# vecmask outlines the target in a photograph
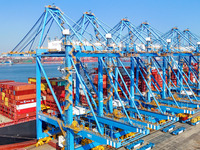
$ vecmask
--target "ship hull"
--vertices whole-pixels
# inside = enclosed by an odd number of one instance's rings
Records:
[[[21,123],[8,126],[2,127],[0,129],[0,145],[4,145],[9,144],[18,143],[26,141],[29,141],[33,139],[36,139],[36,120],[31,120],[33,121],[29,121]]]

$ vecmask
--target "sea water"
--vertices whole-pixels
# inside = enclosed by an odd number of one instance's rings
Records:
[[[36,77],[36,65],[34,64],[16,64],[12,65],[0,65],[0,80],[5,79],[13,80],[17,82],[28,82],[28,78],[31,77]],[[48,77],[62,77],[62,74],[57,70],[58,66],[61,66],[61,64],[43,64],[43,67]],[[42,75],[43,77],[43,74]]]
[[[28,78],[31,77],[36,77],[36,64],[15,64],[13,65],[0,65],[0,80],[4,79],[13,80],[17,82],[28,82]],[[65,67],[61,64],[44,64],[42,65],[47,75],[47,77],[63,77],[63,74],[59,71],[58,70],[59,65],[61,68]],[[84,63],[85,68],[89,74],[93,72],[94,72],[94,68],[98,67],[97,63],[95,62],[91,63]],[[81,68],[80,72],[83,73],[83,71]],[[42,73],[41,76],[44,76]]]

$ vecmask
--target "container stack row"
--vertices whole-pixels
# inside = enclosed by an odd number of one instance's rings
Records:
[[[47,108],[56,112],[58,112],[59,111],[55,101],[52,93],[45,79],[42,79],[41,82],[41,93],[42,97],[41,104],[44,104]],[[56,97],[57,97],[58,101],[60,104],[62,109],[64,108],[65,104],[65,84],[66,84],[65,80],[57,78],[49,78],[49,80],[52,86],[52,88],[54,92]],[[34,78],[28,78],[28,82],[32,84],[36,85],[36,79]]]
[[[138,88],[141,92],[145,92],[148,89],[145,81],[146,79],[147,81],[147,74],[146,76],[147,71],[146,68],[140,68],[140,70],[138,73],[136,70],[136,66],[134,69],[134,82],[138,84]],[[163,71],[159,69],[159,73],[157,69],[152,67],[151,70],[151,75],[154,76],[150,79],[153,83],[151,85],[151,89],[154,90],[159,89],[157,90],[162,90],[163,84]],[[193,73],[191,71],[189,74],[189,66],[188,68],[186,64],[183,64],[183,71],[184,71],[182,80],[184,85],[185,83],[189,81],[188,78],[188,76],[191,81],[191,82],[196,83],[196,80]],[[176,78],[181,75],[180,74],[178,69],[174,68],[173,71],[171,71],[169,79],[169,83],[171,83],[171,86],[177,86],[177,84],[179,81],[180,80]],[[120,72],[121,72],[125,83],[130,91],[130,79],[122,67],[119,67]],[[107,95],[107,75],[103,75],[103,91],[104,95]],[[96,70],[92,77],[93,81],[93,82],[98,88],[98,70],[97,68],[93,69]],[[123,90],[127,93],[120,77],[118,77],[118,81],[122,87]],[[193,69],[197,71],[198,67],[197,68],[197,63],[192,63],[192,65]],[[166,68],[166,73],[165,80],[166,84],[168,80],[168,71]],[[130,67],[126,67],[127,70],[130,74]],[[119,94],[123,96],[122,91],[121,93],[119,88]],[[136,82],[136,77],[138,74],[138,79]],[[145,77],[145,80],[144,79]]]
[[[0,113],[5,116],[15,121],[28,118],[32,118],[36,116],[36,87],[34,84],[30,84],[21,82],[16,82],[9,80],[0,80]]]

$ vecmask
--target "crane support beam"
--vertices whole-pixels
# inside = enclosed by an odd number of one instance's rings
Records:
[[[160,120],[164,119],[167,120],[168,119],[172,120],[176,117],[171,116],[158,113],[145,110],[139,110],[141,114],[154,117],[157,118],[161,119]],[[136,110],[133,108],[128,108],[128,111],[136,113]]]
[[[144,129],[134,126],[120,122],[109,118],[101,117],[97,116],[98,121],[105,124],[114,126],[115,127],[126,130],[132,132],[136,132],[144,134],[147,134],[145,135],[149,134],[149,130],[148,129]],[[86,118],[94,120],[94,117],[90,116],[89,116]]]
[[[196,103],[192,103],[188,101],[188,102],[181,101],[177,101],[177,102],[180,107],[181,109],[181,107],[194,108],[198,109],[200,105],[200,103],[194,104]],[[168,98],[168,100],[164,99],[156,99],[160,102],[159,103],[170,105],[172,105],[176,106],[175,102],[173,100],[169,100]]]
[[[88,130],[82,129],[78,130],[74,130],[77,131],[77,135],[79,135],[85,138],[87,138],[96,142],[100,144],[101,145],[108,145],[112,146],[116,148],[119,148],[121,145],[121,141],[117,140],[114,140],[109,138]],[[60,126],[59,120],[55,117],[51,117],[42,113],[38,113],[40,114],[38,116],[40,120],[51,124],[55,126],[57,128],[61,127]],[[62,126],[63,130],[65,131],[69,130],[73,130],[74,129],[70,126]],[[150,130],[148,130],[147,133],[149,133],[148,131]]]

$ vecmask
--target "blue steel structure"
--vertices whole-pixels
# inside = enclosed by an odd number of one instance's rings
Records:
[[[98,98],[98,109],[95,101],[90,102],[89,98],[92,94],[87,88],[85,82],[82,77],[78,72],[77,65],[75,60],[84,57],[98,57],[99,61],[99,85],[103,83],[101,75],[103,70],[103,68],[107,68],[107,63],[104,62],[103,58],[108,57],[119,57],[120,55],[117,48],[110,47],[109,43],[106,45],[101,46],[97,53],[93,45],[86,45],[81,39],[83,35],[78,34],[72,26],[67,23],[67,22],[62,15],[63,18],[59,17],[60,19],[65,20],[65,25],[67,25],[68,29],[64,29],[64,27],[60,25],[59,21],[57,21],[55,17],[54,18],[64,35],[63,40],[65,51],[57,52],[49,52],[47,49],[37,49],[36,57],[37,65],[37,72],[36,76],[37,80],[37,133],[38,139],[43,138],[47,136],[42,130],[42,123],[45,122],[49,124],[54,125],[56,129],[52,129],[49,133],[62,131],[63,134],[66,140],[65,149],[75,149],[74,140],[75,129],[72,128],[72,123],[75,119],[73,116],[72,81],[72,76],[71,71],[73,67],[76,72],[76,80],[79,80],[79,84],[84,87],[83,90],[88,102],[90,110],[92,115],[85,116],[85,119],[93,121],[95,121],[95,126],[97,127],[98,133],[92,132],[83,128],[79,128],[77,132],[75,133],[83,138],[87,138],[92,140],[99,144],[110,145],[115,147],[119,147],[123,145],[122,141],[113,139],[115,135],[118,128],[131,132],[136,132],[142,135],[149,134],[149,130],[138,126],[133,124],[128,115],[126,109],[123,105],[122,101],[117,93],[118,97],[121,102],[125,116],[129,120],[125,123],[122,123],[109,118],[103,115],[103,101],[102,90],[103,86],[99,86],[97,92]],[[66,103],[63,111],[56,97],[46,74],[40,62],[40,58],[47,56],[65,57],[66,83]],[[43,114],[40,109],[40,101],[41,97],[40,92],[41,77],[40,76],[41,72],[43,73],[49,87],[53,95],[61,116],[59,119],[54,117]],[[45,16],[52,15],[56,16],[60,16],[61,14],[60,10],[55,7],[49,7],[46,7]],[[45,29],[46,19],[44,19],[43,25],[43,29],[41,33],[39,45],[38,47],[40,48],[43,40],[43,34]],[[72,40],[76,37],[82,45],[74,45]],[[110,76],[110,82],[115,90],[116,92],[117,90],[114,85],[112,78]],[[102,52],[106,46],[113,50],[107,50],[108,53]],[[113,75],[110,70],[108,74]],[[103,128],[101,127],[107,125],[107,128]],[[78,86],[77,84],[77,91],[79,91]],[[111,40],[109,37],[108,42]],[[106,131],[108,128],[109,132]]]
[[[86,12],[76,23],[72,20],[61,11],[57,6],[49,6],[45,7],[45,11],[33,27],[14,49],[8,54],[11,56],[22,55],[24,50],[29,47],[27,54],[31,54],[36,57],[36,84],[37,88],[36,92],[37,96],[37,140],[60,133],[62,134],[65,140],[64,147],[68,150],[77,150],[90,149],[99,145],[109,145],[113,147],[118,148],[134,141],[150,133],[150,130],[158,130],[179,121],[178,114],[193,114],[199,111],[200,89],[200,59],[199,52],[200,44],[195,45],[189,38],[176,28],[174,28],[167,33],[162,35],[147,23],[142,23],[139,27],[135,27],[128,19],[122,19],[115,27],[111,29],[101,21],[91,12]],[[64,57],[65,63],[65,96],[64,109],[60,104],[41,62],[41,57]],[[45,78],[59,110],[59,116],[46,114],[41,109],[41,73]],[[44,46],[48,35],[51,31],[54,24],[59,30],[59,35],[62,42],[62,51],[54,51],[50,50]],[[81,57],[97,57],[99,61],[95,64],[98,69],[98,86],[94,85],[91,75],[81,61]],[[79,115],[73,115],[74,106],[78,106],[87,109],[86,113]],[[80,102],[80,90],[86,98],[88,105],[87,107],[83,107]],[[107,96],[103,92],[103,77],[105,74],[107,78]],[[143,79],[146,89],[143,93],[139,87],[139,79]],[[156,80],[152,73],[153,70],[157,71],[161,84]],[[85,138],[91,140],[89,144],[79,145]],[[31,50],[37,40],[39,43],[35,52]],[[171,76],[172,72],[176,78],[177,84],[176,86],[172,80]],[[188,75],[184,71],[184,64],[189,68]],[[125,82],[124,75],[130,80],[130,86]],[[43,125],[48,125],[48,132],[44,132]],[[198,63],[198,69],[197,71],[191,63]],[[191,81],[191,74],[197,82]],[[72,93],[75,90],[75,97],[73,100]],[[32,37],[30,33],[36,29]],[[85,80],[89,81],[90,89]],[[124,57],[129,62],[123,62]],[[113,105],[117,101],[119,105]],[[92,97],[97,94],[97,98]],[[71,73],[74,69],[75,74]],[[84,72],[85,76],[80,72]],[[75,88],[72,87],[75,83]],[[119,91],[122,93],[120,96]]]
[[[200,37],[197,35],[196,35],[189,30],[190,29],[185,29],[183,32],[186,37],[192,42],[190,43],[198,44],[196,43],[200,41]]]
[[[173,51],[194,51],[196,48],[196,43],[193,42],[190,38],[189,36],[189,38],[186,36],[185,35],[183,32],[176,27],[172,28],[172,29],[161,36],[164,39],[171,39],[171,44],[173,47]]]
[[[161,51],[166,49],[167,47],[167,42],[163,37],[162,39],[162,35],[161,37],[162,33],[154,28],[147,22],[143,22],[142,24],[141,22],[141,25],[137,27],[138,30],[143,37],[145,37],[145,40],[148,36],[151,40],[150,42],[152,49],[153,49]]]
[[[187,94],[186,90],[189,88],[190,91],[192,91],[190,87],[191,85],[187,84],[187,88],[185,87],[182,88],[184,79],[185,82],[185,79],[181,78],[182,76],[186,76],[186,77],[190,83],[190,72],[188,76],[181,69],[178,69],[178,73],[176,74],[172,65],[173,64],[178,65],[171,56],[176,57],[184,54],[179,54],[179,50],[178,52],[173,45],[172,40],[170,36],[163,38],[163,36],[159,35],[159,32],[157,31],[147,23],[145,22],[143,23],[139,26],[137,31],[133,32],[130,27],[135,28],[130,22],[130,21],[126,19],[122,19],[120,23],[115,26],[111,31],[115,34],[119,31],[120,31],[116,37],[122,41],[122,31],[124,31],[126,27],[127,29],[128,27],[128,33],[135,33],[136,40],[140,39],[137,37],[142,37],[141,39],[146,39],[147,41],[146,48],[145,48],[147,52],[157,51],[157,54],[152,54],[152,56],[151,57],[148,53],[148,57],[146,57],[148,61],[147,62],[143,62],[140,58],[145,54],[139,56],[141,57],[136,59],[140,59],[141,63],[138,62],[140,61],[136,61],[136,66],[138,66],[145,67],[147,71],[143,70],[148,77],[147,78],[148,81],[145,81],[146,85],[148,86],[148,90],[147,91],[151,90],[147,83],[149,82],[155,86],[157,84],[152,82],[150,78],[151,76],[154,82],[154,80],[152,75],[150,75],[151,69],[153,67],[157,70],[159,75],[162,79],[163,83],[163,88],[159,91],[157,87],[155,87],[157,91],[156,93],[161,95],[159,96],[163,98],[162,100],[158,99],[157,101],[161,102],[162,103],[170,105],[172,104],[179,108],[179,106],[183,107],[184,103],[182,102],[177,102],[177,101],[173,95],[175,95],[170,90],[175,89],[181,91],[181,88],[185,91],[187,96],[190,101],[192,101],[190,96]],[[175,76],[178,77],[178,83],[181,85],[180,88],[172,88],[170,83],[174,84],[173,83],[170,78],[170,74],[171,72],[175,73]],[[163,58],[163,65],[159,64],[157,59],[161,59],[159,58]],[[166,97],[168,97],[172,98],[173,102],[168,100],[167,99],[167,104],[165,101]],[[133,39],[133,36],[126,36],[126,41],[129,37],[129,41]],[[150,93],[152,92],[147,92],[148,102],[149,100],[150,102]],[[132,52],[133,53],[135,49],[129,47],[130,52]],[[141,71],[137,68],[140,71],[135,71],[140,73],[143,77],[144,81],[144,76]],[[137,85],[138,77],[138,73],[136,75],[136,83]],[[179,113],[187,111],[182,109],[177,111],[181,112]],[[193,94],[195,93],[192,93],[195,100],[199,99]],[[171,54],[171,52],[176,52],[170,56],[166,57],[169,54]],[[166,109],[171,110],[172,108],[167,107],[167,108],[163,110],[166,111]],[[185,54],[185,56],[189,56],[191,52],[187,53],[189,54]],[[151,65],[148,65],[150,61],[151,58],[152,60]],[[186,39],[187,42],[187,37],[182,37],[182,39]],[[155,45],[157,45],[157,50],[154,49]],[[181,31],[177,31],[174,29],[177,33],[175,33],[177,34]],[[166,70],[168,70],[168,74],[165,74]],[[167,82],[164,80],[167,76]],[[196,108],[198,107],[198,105],[194,104]],[[159,68],[162,68],[161,73]],[[187,102],[186,106],[190,105]],[[173,109],[177,114],[176,109]],[[181,74],[180,76],[180,81],[179,78],[179,74]],[[191,65],[188,65],[190,69]],[[184,59],[187,61],[186,57]],[[180,34],[183,36],[181,32]],[[174,32],[173,35],[175,35],[175,34]],[[135,44],[137,43],[136,41]]]

